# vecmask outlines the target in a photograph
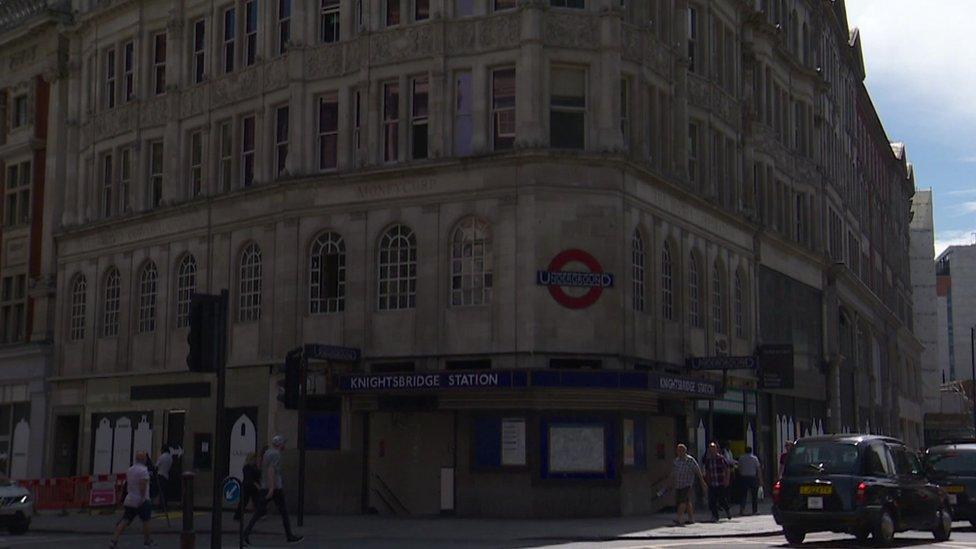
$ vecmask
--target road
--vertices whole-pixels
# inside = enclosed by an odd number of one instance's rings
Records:
[[[600,542],[548,542],[544,540],[510,540],[497,543],[475,542],[459,539],[432,544],[414,539],[378,538],[364,536],[360,539],[310,538],[300,545],[287,547],[280,537],[264,536],[255,539],[255,548],[301,547],[306,548],[409,548],[448,547],[570,549],[597,548],[620,549],[662,549],[722,547],[726,549],[788,548],[783,536],[720,538],[689,540],[623,540]],[[107,545],[108,535],[29,533],[23,536],[0,536],[0,548],[16,548],[69,547],[73,549],[104,549]],[[956,523],[956,528],[949,542],[935,543],[930,534],[917,532],[899,534],[893,547],[934,547],[948,549],[967,549],[976,547],[976,531],[966,523]],[[810,534],[803,548],[817,549],[855,547],[853,537],[833,534]],[[119,545],[120,549],[137,549],[142,547],[141,538],[133,533],[125,536]],[[155,538],[161,549],[178,548],[178,538],[173,534]],[[209,547],[208,539],[197,539],[197,548],[202,549]],[[236,538],[224,540],[226,549],[237,547]]]

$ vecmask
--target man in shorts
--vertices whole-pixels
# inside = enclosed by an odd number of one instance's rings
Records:
[[[124,512],[122,519],[118,523],[110,542],[110,548],[115,549],[118,545],[118,540],[126,528],[138,517],[141,521],[145,547],[154,547],[155,543],[151,539],[149,522],[151,518],[152,506],[149,491],[150,474],[147,466],[148,458],[146,452],[141,451],[136,454],[135,461],[126,474],[127,493],[123,502]]]
[[[678,444],[676,450],[676,458],[674,459],[671,480],[675,493],[675,502],[677,507],[676,520],[672,521],[675,526],[684,526],[683,516],[687,510],[688,518],[687,524],[694,524],[694,496],[693,487],[696,479],[706,492],[707,488],[702,472],[696,460],[691,456],[687,454],[687,447],[683,444]]]

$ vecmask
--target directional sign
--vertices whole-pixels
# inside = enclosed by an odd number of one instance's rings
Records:
[[[687,363],[690,369],[695,370],[737,370],[742,369],[755,370],[758,362],[755,356],[717,356],[715,357],[693,357],[687,359]]]
[[[319,344],[307,344],[304,346],[306,359],[325,360],[340,362],[358,362],[361,357],[361,353],[360,349],[356,348]]]
[[[241,484],[239,480],[234,477],[230,477],[225,480],[223,486],[222,493],[224,501],[229,504],[234,504],[240,499],[241,493]]]

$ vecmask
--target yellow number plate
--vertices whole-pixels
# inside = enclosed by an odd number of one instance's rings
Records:
[[[833,490],[832,486],[828,485],[825,486],[821,485],[804,485],[799,488],[800,495],[828,495],[832,494]]]
[[[945,486],[944,489],[947,493],[957,494],[965,492],[965,487],[958,485],[954,485],[950,486]]]

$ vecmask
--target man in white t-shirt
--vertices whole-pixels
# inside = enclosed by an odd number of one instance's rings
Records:
[[[168,499],[168,493],[170,482],[170,473],[173,463],[173,458],[171,450],[168,446],[164,446],[159,456],[156,461],[156,472],[159,484],[159,492],[160,500],[164,501]]]
[[[124,513],[116,528],[110,543],[111,548],[116,548],[120,537],[124,531],[138,515],[142,523],[144,546],[149,547],[156,546],[151,538],[149,522],[152,508],[149,493],[150,474],[147,467],[148,459],[146,452],[141,451],[136,454],[135,461],[126,474],[127,493],[123,501]]]

